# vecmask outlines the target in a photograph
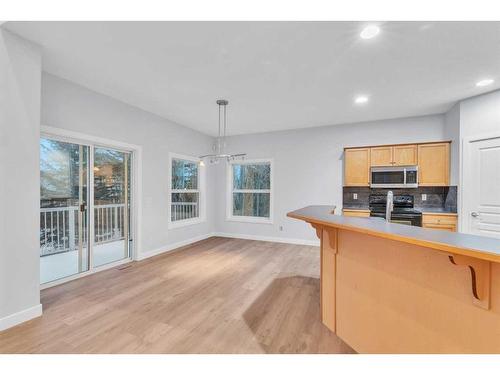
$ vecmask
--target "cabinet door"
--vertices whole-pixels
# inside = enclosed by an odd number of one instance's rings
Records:
[[[359,148],[357,149],[346,149],[344,155],[344,186],[369,186],[370,157],[370,148]]]
[[[454,232],[456,232],[456,226],[451,224],[423,224],[423,227],[426,228],[442,230]]]
[[[435,143],[433,144],[424,144],[418,145],[418,160],[419,186],[449,186],[449,143]]]
[[[389,166],[393,165],[393,146],[385,146],[383,147],[372,147],[370,153],[371,151],[371,166]]]
[[[417,145],[403,145],[399,146],[393,146],[393,165],[402,166],[406,166],[417,165]]]
[[[442,229],[440,230],[456,231],[457,225],[458,220],[456,215],[441,215],[425,213],[422,216],[422,226],[425,228]]]
[[[344,216],[361,217],[370,217],[370,212],[369,210],[365,210],[347,209],[343,209],[343,214]]]

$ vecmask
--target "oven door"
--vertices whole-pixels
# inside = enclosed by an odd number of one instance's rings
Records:
[[[395,223],[413,226],[422,226],[422,216],[417,214],[393,213],[391,214],[391,218],[390,222]],[[385,213],[381,212],[377,212],[371,211],[370,214],[371,217],[377,217],[385,219]]]
[[[380,212],[376,212],[372,211],[370,213],[370,217],[376,217],[385,219],[385,213]]]
[[[401,224],[413,226],[422,226],[422,219],[421,215],[413,214],[405,214],[395,213],[393,212],[391,216],[391,222]]]

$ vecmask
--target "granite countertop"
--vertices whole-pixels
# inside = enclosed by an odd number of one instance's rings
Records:
[[[286,216],[308,222],[362,233],[412,244],[443,251],[453,254],[460,254],[476,258],[500,263],[500,240],[493,238],[431,229],[388,222],[384,220],[379,220],[372,218],[351,217],[331,214],[332,206],[308,206],[301,209],[290,212]]]
[[[414,207],[414,209],[422,212],[423,213],[449,214],[457,214],[457,212],[443,207]],[[343,209],[356,210],[370,210],[369,206],[363,205],[345,205],[344,204]]]

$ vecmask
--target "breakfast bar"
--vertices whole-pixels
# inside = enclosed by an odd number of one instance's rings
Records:
[[[429,229],[392,223],[379,218],[350,217],[334,215],[331,206],[310,206],[288,213],[287,216],[307,222],[314,228],[321,242],[321,320],[326,326],[359,353],[500,353],[500,240],[492,238]]]

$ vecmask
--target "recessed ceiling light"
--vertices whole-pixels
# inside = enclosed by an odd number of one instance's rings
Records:
[[[376,36],[380,33],[380,29],[378,26],[374,25],[370,25],[366,27],[365,27],[360,34],[360,37],[363,39],[370,39]]]
[[[492,79],[485,79],[478,81],[476,84],[476,86],[481,87],[487,86],[493,83],[495,81]]]
[[[362,95],[355,97],[354,102],[357,104],[362,104],[367,103],[369,99],[368,96]]]

